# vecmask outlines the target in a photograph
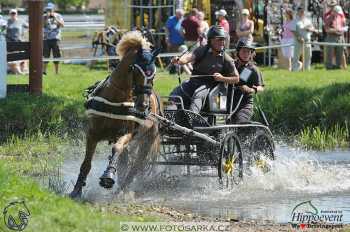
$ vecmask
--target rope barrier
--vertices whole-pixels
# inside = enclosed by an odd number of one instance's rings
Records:
[[[83,57],[61,58],[46,58],[42,60],[46,62],[57,61],[61,62],[78,61],[96,61],[113,60],[117,59],[118,60],[122,57],[118,56],[107,56],[95,57],[91,56],[93,57]],[[309,44],[325,46],[339,46],[350,47],[350,43],[337,43],[317,42],[310,42],[306,44]],[[288,44],[277,44],[269,46],[256,47],[256,50],[263,50],[280,48],[285,47],[293,46],[293,42]],[[180,56],[183,53],[162,53],[157,56],[161,58]],[[91,48],[91,46],[74,46],[72,47],[68,47],[64,48],[63,46],[62,50],[76,49],[85,48]],[[231,52],[235,51],[235,49],[226,49],[227,52]]]
[[[150,6],[146,6],[134,5],[130,5],[127,7],[134,8],[147,9],[162,8],[172,8],[175,6],[171,5],[166,5]]]

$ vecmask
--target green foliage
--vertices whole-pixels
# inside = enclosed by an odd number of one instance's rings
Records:
[[[291,73],[283,70],[277,70],[265,69],[263,73],[266,78],[266,91],[259,95],[259,101],[263,108],[274,130],[286,133],[298,134],[301,133],[302,143],[310,144],[310,148],[317,148],[316,143],[319,143],[321,149],[325,149],[325,146],[333,147],[338,146],[349,146],[349,137],[342,136],[343,139],[337,139],[333,145],[327,136],[335,137],[334,133],[338,134],[336,127],[344,131],[347,126],[346,121],[349,121],[350,115],[350,81],[348,77],[348,71],[340,70],[335,71],[315,70],[308,72]],[[323,142],[324,140],[329,142]]]
[[[21,93],[12,95],[5,99],[0,100],[1,107],[0,110],[0,119],[3,123],[0,126],[0,140],[3,141],[13,135],[21,136],[25,133],[28,135],[39,133],[45,134],[57,134],[63,136],[78,131],[82,129],[85,118],[83,105],[84,101],[83,93],[85,88],[99,80],[103,79],[107,76],[107,72],[97,71],[92,71],[82,66],[76,66],[62,66],[61,72],[60,76],[50,75],[44,77],[43,85],[43,96],[33,96]],[[27,82],[27,77],[18,78],[14,76],[9,76],[9,83],[23,83]]]
[[[346,123],[345,127],[342,127],[337,124],[329,129],[325,129],[321,130],[320,127],[307,127],[301,131],[300,136],[299,134],[298,139],[302,145],[303,144],[306,149],[311,149],[322,150],[333,149],[338,147],[343,148],[348,148],[350,139],[349,134],[348,124]]]
[[[287,71],[264,68],[263,72],[265,79],[265,91],[258,95],[258,101],[265,113],[275,133],[281,132],[291,134],[298,134],[305,130],[312,130],[317,127],[322,131],[331,131],[336,124],[343,129],[345,128],[345,121],[349,121],[350,115],[350,81],[348,77],[348,71],[341,70],[337,71],[315,70],[308,72],[291,73]],[[82,95],[84,89],[98,80],[102,80],[109,74],[105,71],[90,70],[82,66],[74,65],[61,65],[61,74],[57,76],[50,74],[44,77],[44,95],[40,97],[30,96],[26,94],[15,94],[4,100],[0,100],[0,120],[4,123],[0,124],[0,139],[3,141],[12,135],[35,134],[39,132],[43,134],[55,134],[61,136],[69,135],[83,130],[85,119],[83,103],[84,99]],[[170,75],[164,71],[159,71],[155,80],[155,88],[161,96],[168,95],[173,88],[178,85],[178,75]],[[19,79],[12,75],[9,79],[11,83],[22,83],[27,82],[27,78]],[[180,79],[184,80],[186,76],[182,75]]]
[[[286,71],[277,71],[265,70],[264,74],[267,84],[266,91],[259,96],[259,100],[268,116],[271,123],[275,129],[294,131],[299,131],[303,129],[307,126],[316,126],[327,127],[333,125],[337,120],[340,124],[350,117],[350,101],[350,93],[348,90],[350,83],[347,76],[349,74],[345,71],[336,71],[314,70],[310,72],[298,73],[290,73]]]
[[[63,156],[62,152],[59,148],[62,143],[62,139],[52,135],[49,135],[45,137],[42,134],[38,133],[35,135],[26,135],[21,138],[13,136],[4,144],[0,147],[0,160],[7,160],[7,166],[11,168],[12,171],[19,175],[28,175],[33,177],[37,177],[43,179],[49,175],[61,163]]]
[[[24,1],[20,0],[0,0],[0,3],[1,7],[7,6],[8,7],[13,7],[13,8],[21,6],[21,3]]]
[[[67,10],[70,6],[81,8],[81,6],[86,5],[89,3],[89,0],[53,0],[52,2],[58,5],[59,9],[63,10]]]
[[[92,207],[87,203],[77,203],[65,197],[58,196],[43,189],[36,183],[24,177],[17,176],[13,171],[6,167],[0,159],[0,208],[2,209],[11,202],[19,200],[24,200],[31,214],[28,225],[24,231],[48,231],[52,232],[81,231],[118,231],[120,221],[145,221],[154,220],[153,218],[140,216],[138,217],[122,216],[111,213],[98,206]],[[4,224],[0,222],[0,231],[8,231]]]

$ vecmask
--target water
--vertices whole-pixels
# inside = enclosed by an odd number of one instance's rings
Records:
[[[280,144],[277,148],[276,160],[271,163],[271,171],[265,174],[254,168],[249,176],[245,176],[244,182],[229,190],[221,190],[215,177],[177,176],[173,178],[162,178],[158,176],[143,185],[138,184],[131,189],[136,192],[136,196],[128,199],[140,204],[159,204],[176,208],[191,210],[195,214],[224,218],[234,218],[242,220],[268,220],[279,223],[285,223],[291,221],[291,214],[294,207],[302,202],[311,200],[312,204],[319,210],[341,210],[343,214],[343,223],[350,223],[350,151],[308,152],[298,149],[294,149]],[[84,194],[85,198],[92,201],[110,201],[113,197],[115,189],[107,191],[98,186],[98,179],[106,166],[107,159],[102,158],[101,154],[109,154],[109,147],[105,149],[100,149],[98,157],[93,163],[93,168],[88,180],[87,189]],[[62,170],[66,181],[75,180],[81,161],[71,160],[65,163]],[[171,168],[178,171],[180,167]]]

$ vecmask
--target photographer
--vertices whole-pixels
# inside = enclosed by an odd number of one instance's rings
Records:
[[[48,3],[47,7],[45,8],[44,21],[44,49],[43,53],[45,58],[49,58],[52,50],[53,56],[54,58],[58,58],[61,57],[61,51],[60,53],[59,43],[61,39],[61,29],[64,25],[64,22],[62,16],[54,11],[55,5],[51,3]],[[55,61],[54,63],[55,69],[55,73],[58,74],[58,68],[59,62]],[[44,62],[44,74],[46,74],[47,64],[49,62]]]

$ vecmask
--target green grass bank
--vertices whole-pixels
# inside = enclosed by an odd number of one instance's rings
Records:
[[[135,221],[154,220],[154,218],[141,216],[137,217],[123,216],[117,214],[112,210],[106,210],[99,206],[90,207],[89,203],[80,204],[58,195],[46,188],[42,187],[28,176],[38,179],[48,177],[62,160],[66,152],[60,147],[74,140],[70,138],[83,138],[83,132],[85,120],[83,91],[86,87],[107,76],[107,71],[91,70],[83,66],[75,65],[61,65],[61,74],[56,76],[52,74],[50,65],[48,75],[44,77],[44,93],[42,97],[31,96],[23,93],[12,95],[5,99],[0,100],[0,165],[0,207],[4,208],[9,203],[15,200],[24,199],[31,213],[30,221],[26,231],[118,231],[120,220]],[[289,134],[298,136],[299,141],[310,148],[325,149],[336,147],[349,147],[349,133],[348,124],[350,113],[350,80],[349,71],[335,71],[315,70],[303,73],[291,73],[287,71],[264,68],[263,72],[265,79],[266,91],[259,95],[258,102],[264,110],[275,133],[287,132]],[[155,87],[161,95],[167,95],[172,88],[178,84],[177,76],[171,76],[164,72],[159,72],[155,81]],[[9,76],[9,83],[27,83],[29,77]],[[3,223],[0,223],[0,231],[8,231]],[[68,214],[70,217],[61,217]]]
[[[29,232],[46,231],[55,232],[78,231],[119,231],[119,225],[120,221],[154,221],[155,218],[140,216],[122,216],[113,213],[105,207],[95,205],[92,208],[90,203],[81,203],[75,202],[67,198],[61,197],[40,187],[37,183],[25,177],[20,177],[3,164],[0,164],[0,208],[4,209],[9,203],[17,201],[24,200],[27,207],[30,213],[28,226],[23,230]],[[9,212],[15,217],[16,223],[20,223],[17,217],[18,209],[24,209],[22,208],[13,207]],[[1,219],[0,227],[0,231],[10,231],[5,225],[4,221]]]
[[[340,146],[345,147],[349,146],[349,139],[348,122],[350,118],[350,76],[348,70],[328,71],[321,69],[314,69],[309,72],[292,73],[287,71],[267,68],[262,68],[266,87],[265,93],[259,94],[257,101],[262,107],[268,118],[273,129],[277,133],[282,132],[299,136],[301,142],[312,148],[322,148]],[[100,70],[91,70],[83,66],[75,65],[61,65],[61,73],[57,76],[50,72],[44,78],[44,94],[40,97],[30,96],[26,94],[16,94],[0,101],[0,119],[2,123],[0,127],[0,139],[3,143],[12,136],[22,136],[40,133],[44,135],[52,134],[64,137],[83,131],[85,118],[83,103],[84,102],[83,91],[86,87],[107,76],[107,72]],[[177,75],[170,76],[167,72],[162,71],[157,74],[155,85],[156,90],[162,95],[167,95],[172,88],[178,84]],[[26,83],[28,78],[24,77],[9,76],[9,83]],[[318,143],[326,144],[318,147]],[[333,141],[328,144],[328,139]],[[335,141],[340,141],[338,145]]]

